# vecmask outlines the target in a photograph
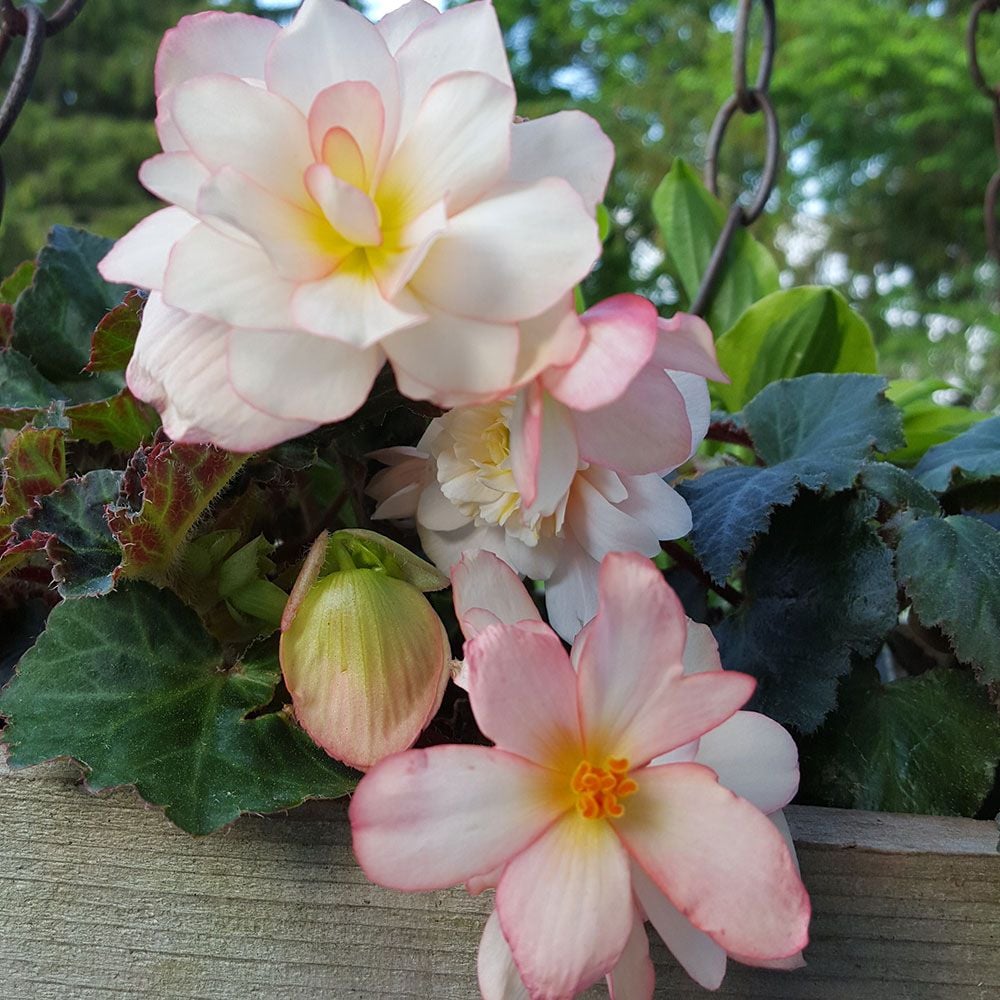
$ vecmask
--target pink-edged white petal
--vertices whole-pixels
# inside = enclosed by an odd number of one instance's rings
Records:
[[[623,481],[628,497],[619,503],[619,509],[648,528],[660,540],[681,538],[691,530],[692,520],[690,509],[683,497],[656,473],[639,476],[625,476]]]
[[[561,557],[562,539],[554,537],[542,537],[533,545],[528,544],[512,534],[507,537],[506,546],[507,554],[513,567],[520,573],[534,580],[547,580],[555,569]]]
[[[347,81],[369,82],[379,91],[386,112],[387,142],[392,143],[398,119],[399,79],[395,63],[380,33],[363,14],[344,3],[332,3],[327,0],[305,0],[292,22],[274,41],[267,57],[266,76],[269,89],[285,97],[307,115],[317,95],[333,85]]]
[[[692,434],[684,396],[669,376],[649,364],[633,380],[624,394],[614,402],[597,410],[575,413],[574,420],[582,456],[585,460],[631,475],[659,472],[683,463],[691,453]]]
[[[591,213],[603,199],[614,160],[614,145],[594,118],[579,111],[563,111],[555,114],[515,124],[512,133],[513,142],[510,178],[514,183],[529,183],[551,176],[563,177],[578,191]]]
[[[148,191],[160,198],[192,213],[196,213],[198,196],[201,187],[210,177],[209,171],[193,154],[185,152],[160,153],[145,161],[139,169],[139,180]]]
[[[160,413],[166,433],[174,440],[192,443],[210,443],[230,451],[249,452],[264,449],[314,429],[316,423],[279,419],[252,407],[236,394],[227,378],[226,348],[228,328],[211,320],[186,314],[165,306],[159,293],[152,293],[145,307],[140,331],[126,377],[133,394],[156,407]]]
[[[381,246],[382,240],[378,209],[365,192],[337,176],[326,164],[314,164],[305,171],[306,186],[310,194],[335,232],[350,244],[367,247]]]
[[[572,418],[566,408],[535,382],[522,389],[516,397],[510,421],[510,453],[511,467],[525,510],[531,514],[550,515],[564,502],[578,469],[578,451]]]
[[[700,318],[689,314],[677,313],[671,318],[658,320],[658,340],[655,355],[655,364],[664,369],[693,373],[715,381],[728,383],[729,379],[718,365],[713,335],[707,324]]]
[[[291,298],[296,286],[276,274],[272,263],[263,250],[222,234],[205,224],[198,224],[178,241],[171,252],[163,284],[163,299],[171,306],[209,317],[236,327],[255,329],[294,329],[295,325],[291,310]]]
[[[403,135],[415,117],[427,93],[438,80],[455,72],[472,71],[488,74],[507,86],[513,86],[502,33],[493,5],[487,0],[482,0],[451,9],[436,17],[427,17],[396,50],[402,103],[401,114],[401,131]]]
[[[638,552],[646,556],[656,555],[660,550],[659,539],[645,524],[634,518],[609,501],[600,491],[589,482],[585,471],[575,478],[566,509],[566,519],[577,541],[593,559],[600,561],[609,553],[620,552]]]
[[[395,151],[380,181],[379,200],[388,215],[412,216],[443,199],[450,215],[461,212],[504,178],[509,165],[511,123],[516,101],[513,88],[483,73],[458,72],[439,79],[428,92],[407,134]]]
[[[308,113],[308,127],[313,153],[318,161],[323,161],[338,176],[358,186],[367,188],[373,182],[385,134],[385,111],[380,93],[371,82],[350,80],[335,84],[317,95]],[[360,177],[355,162],[344,163],[337,153],[348,153],[350,159],[360,158]],[[352,150],[345,140],[345,136],[354,145]],[[331,140],[331,132],[339,135]]]
[[[707,384],[703,377],[685,372],[668,371],[667,375],[683,397],[691,436],[691,442],[687,459],[693,455],[708,431],[711,418],[711,402]],[[664,473],[676,467],[677,463],[659,470]]]
[[[727,967],[727,951],[706,934],[699,930],[678,910],[639,866],[634,863],[631,868],[633,889],[647,917],[667,947],[691,978],[706,990],[717,990],[722,983]]]
[[[417,524],[422,547],[432,562],[442,571],[447,572],[459,561],[466,552],[482,549],[493,553],[505,561],[510,562],[506,549],[506,535],[503,529],[494,526],[476,525],[470,519],[469,523],[461,529],[446,532],[432,531]]]
[[[521,385],[534,379],[546,369],[570,364],[582,349],[586,334],[582,321],[576,311],[574,295],[571,290],[551,308],[538,316],[519,322],[521,339],[516,378],[516,384]]]
[[[498,624],[490,627],[465,644],[470,701],[480,730],[501,749],[529,759],[542,766],[571,773],[581,759],[582,748],[576,705],[576,676],[561,642],[553,632],[523,629],[515,625]],[[573,799],[568,780],[565,784],[565,807],[572,808]]]
[[[490,552],[477,551],[466,553],[451,571],[451,579],[456,616],[466,639],[472,639],[479,631],[469,617],[471,611],[481,609],[490,612],[499,623],[513,625],[529,620],[541,621],[541,617],[535,604],[517,574],[502,560]]]
[[[116,243],[98,265],[99,273],[108,281],[130,284],[140,288],[159,290],[163,288],[169,259],[176,243],[192,231],[198,224],[198,220],[181,208],[171,207],[156,212],[139,223]]]
[[[789,803],[797,791],[799,782],[798,752],[794,740],[780,724],[759,713],[741,711],[701,737],[696,761],[717,772],[721,784],[768,814],[779,810]]]
[[[625,815],[616,822],[616,830],[632,857],[670,901],[688,920],[726,950],[755,959],[785,958],[802,950],[807,942],[810,911],[808,896],[781,833],[763,813],[719,784],[714,772],[702,765],[680,763],[642,769],[636,776],[638,791],[629,800]],[[699,675],[710,679],[718,675]]]
[[[549,773],[528,761],[492,748],[454,745],[406,752],[386,758],[369,771],[354,793],[349,810],[355,855],[368,878],[380,885],[408,891],[448,888],[487,872],[518,854],[536,840],[560,815],[551,802]]]
[[[509,944],[522,979],[535,1000],[564,1000],[572,997],[610,971],[621,957],[632,929],[634,914],[627,857],[610,824],[581,818],[574,809],[507,865],[497,889],[496,906],[504,936]]]
[[[420,312],[402,308],[384,298],[366,261],[360,258],[357,250],[329,275],[319,280],[298,285],[292,295],[292,311],[296,325],[320,336],[329,337],[357,348],[371,347],[395,332],[421,323],[425,318]]]
[[[306,119],[298,110],[280,96],[231,76],[215,74],[188,80],[170,92],[169,111],[173,122],[198,160],[212,172],[227,166],[240,171],[277,196],[308,206],[303,179],[304,171],[313,161]]]
[[[228,351],[230,380],[235,390],[253,406],[279,417],[325,423],[346,419],[363,404],[384,361],[384,357],[378,347],[357,349],[329,339],[291,331],[234,330],[230,336]]]
[[[411,281],[415,292],[450,312],[496,322],[514,322],[538,315],[559,301],[590,269],[599,254],[596,223],[587,212],[579,195],[562,179],[547,179],[528,187],[509,187],[480,201],[452,218],[448,229],[434,244]]]
[[[502,931],[497,911],[494,909],[487,920],[479,946],[477,960],[477,977],[482,1000],[532,1000],[520,977],[511,952]]]
[[[327,238],[328,226],[323,216],[273,194],[247,176],[227,166],[215,172],[204,184],[197,199],[198,216],[207,221],[218,220],[250,237],[267,255],[280,278],[294,281],[312,281],[329,274],[349,251],[350,247],[331,248]]]
[[[599,563],[588,555],[574,539],[567,539],[561,549],[559,564],[545,583],[545,600],[548,619],[553,629],[565,640],[571,641],[577,634],[597,613],[598,595]]]
[[[723,669],[717,643],[711,630],[707,625],[689,620],[687,624],[687,634],[682,657],[684,673],[688,675]]]
[[[572,410],[591,411],[609,405],[621,397],[652,356],[657,337],[656,329],[657,315],[653,304],[637,295],[623,294],[605,300],[590,308],[581,318],[587,331],[583,349],[570,366],[546,372],[541,378],[550,393]]]
[[[756,683],[747,675],[726,671],[683,677],[681,666],[687,623],[681,604],[654,564],[638,555],[616,553],[605,557],[600,570],[600,607],[597,615],[578,639],[574,655],[578,667],[581,722],[588,750],[596,757],[625,757],[635,767],[698,737],[734,714],[750,698]]]
[[[655,984],[655,971],[649,955],[649,943],[643,920],[640,914],[636,912],[632,929],[621,956],[607,977],[610,1000],[653,1000]]]
[[[376,27],[383,37],[390,51],[393,55],[421,24],[440,15],[438,8],[422,0],[412,0],[389,12],[376,23]]]
[[[511,383],[518,353],[519,335],[516,326],[469,319],[434,310],[421,302],[427,313],[426,322],[388,337],[382,345],[393,366],[400,391],[411,398],[431,400],[441,406],[453,406],[475,397],[488,398],[502,394]]]
[[[209,11],[183,17],[176,26],[165,33],[157,54],[155,70],[155,91],[158,96],[168,89],[196,77],[219,73],[255,80],[263,80],[266,55],[270,45],[279,32],[279,25],[268,19],[244,14]]]
[[[420,497],[417,509],[417,516],[422,526],[433,531],[451,531],[462,528],[469,523],[470,517],[465,514],[442,493],[439,482],[435,481],[428,482]]]

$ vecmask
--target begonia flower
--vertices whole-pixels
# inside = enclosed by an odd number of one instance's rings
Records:
[[[794,845],[781,809],[794,797],[799,781],[797,749],[790,735],[776,722],[756,712],[740,711],[697,740],[653,760],[653,765],[686,760],[709,766],[718,776],[720,784],[744,798],[770,816],[794,858]],[[729,955],[724,947],[696,928],[666,899],[638,875],[635,882],[637,902],[636,925],[619,963],[606,975],[613,1000],[644,1000],[652,996],[653,975],[643,921],[649,919],[671,952],[696,982],[708,989],[717,989],[723,980],[729,956],[743,963],[790,970],[804,965],[800,952],[778,960],[752,960],[740,955]],[[545,627],[533,601],[514,571],[492,554],[482,551],[465,555],[451,573],[456,613],[465,638],[472,639],[491,624],[503,623],[533,630]],[[485,926],[479,952],[479,981],[484,1000],[525,1000],[529,997],[494,912]],[[722,669],[717,645],[708,626],[688,620],[682,660],[685,675]],[[469,882],[470,892],[495,887],[498,873]],[[454,680],[462,687],[469,687],[465,667]]]
[[[479,969],[489,989],[504,968],[495,934],[508,946],[518,978],[531,1000],[567,1000],[608,974],[646,998],[652,994],[647,957],[643,959],[639,905],[655,927],[677,917],[703,940],[746,962],[771,963],[797,957],[807,942],[810,905],[785,837],[759,807],[720,784],[717,772],[694,757],[732,719],[754,690],[753,678],[723,669],[685,674],[683,659],[688,626],[680,603],[651,562],[635,554],[611,554],[601,563],[599,610],[567,654],[555,633],[535,625],[489,623],[465,645],[470,702],[479,727],[495,746],[440,746],[397,754],[382,761],[360,782],[350,807],[354,852],[370,880],[405,891],[436,890],[464,883],[475,889],[496,884],[496,914]],[[753,770],[744,760],[743,773],[778,807],[787,798],[786,768]]]
[[[281,622],[280,663],[297,721],[330,756],[363,770],[389,754],[410,747],[440,707],[449,675],[450,649],[445,627],[423,593],[447,587],[447,578],[398,544],[375,533],[359,529],[345,529],[329,535],[324,531],[316,540],[300,572]]]
[[[598,564],[609,551],[636,551],[648,556],[660,552],[660,541],[684,536],[692,527],[688,505],[662,477],[690,457],[707,431],[710,409],[706,378],[725,379],[716,362],[712,335],[702,320],[683,314],[660,320],[652,303],[634,295],[620,295],[595,305],[580,318],[586,337],[570,365],[545,369],[512,396],[475,407],[460,407],[434,420],[415,449],[384,449],[371,456],[390,466],[374,476],[367,491],[378,501],[375,518],[414,518],[426,554],[446,572],[469,550],[492,550],[524,576],[544,581],[549,623],[569,640],[596,613]]]
[[[341,0],[305,0],[289,26],[237,13],[207,12],[184,18],[163,40],[156,63],[157,130],[164,151],[143,164],[139,180],[168,204],[122,238],[100,265],[105,278],[152,290],[127,378],[133,393],[156,406],[171,437],[244,451],[262,448],[357,411],[387,359],[403,394],[447,406],[506,393],[526,372],[563,362],[575,348],[573,327],[554,319],[600,253],[595,214],[610,172],[614,149],[592,117],[571,110],[524,123],[514,121],[515,96],[501,32],[491,2],[483,0],[441,13],[422,0],[414,0],[374,24]]]

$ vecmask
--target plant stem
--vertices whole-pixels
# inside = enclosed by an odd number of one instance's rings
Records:
[[[741,593],[729,585],[716,583],[694,556],[678,543],[670,541],[661,541],[661,548],[675,563],[690,573],[734,607],[738,607],[744,599]]]

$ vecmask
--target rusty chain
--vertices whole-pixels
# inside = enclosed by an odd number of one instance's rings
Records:
[[[997,13],[1000,9],[1000,0],[977,0],[970,13],[966,37],[970,75],[975,85],[991,102],[992,108],[994,143],[998,160],[998,167],[987,184],[984,200],[984,224],[986,243],[994,259],[1000,264],[1000,232],[997,221],[997,205],[1000,194],[1000,83],[991,85],[985,78],[978,60],[978,29],[982,15]]]
[[[25,40],[9,86],[0,106],[0,147],[6,140],[26,102],[41,60],[45,39],[56,35],[73,21],[84,7],[86,0],[65,0],[51,16],[46,18],[39,7],[32,2],[18,8],[11,0],[0,0],[0,66],[10,50],[14,39],[20,37]],[[0,220],[2,220],[6,190],[4,168],[0,160]]]
[[[766,135],[765,160],[756,189],[742,193],[731,206],[690,309],[695,315],[704,315],[737,229],[751,225],[761,214],[774,188],[780,160],[780,132],[776,114],[768,95],[776,47],[776,20],[774,0],[760,0],[763,16],[762,52],[754,84],[749,83],[747,63],[750,21],[754,0],[740,0],[733,46],[733,72],[734,92],[720,108],[713,122],[708,136],[704,180],[712,194],[718,196],[718,173],[719,157],[727,128],[736,114],[763,115]],[[989,0],[996,5],[1000,0]]]

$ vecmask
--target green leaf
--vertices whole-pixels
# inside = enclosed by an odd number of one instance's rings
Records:
[[[69,437],[94,443],[108,442],[118,451],[132,452],[142,443],[151,439],[160,425],[158,414],[151,406],[135,398],[128,389],[106,399],[67,407],[64,414],[69,421]]]
[[[96,470],[66,483],[60,488],[37,499],[33,511],[12,523],[11,530],[16,539],[36,549],[43,548],[53,564],[53,575],[61,595],[66,598],[89,597],[109,593],[113,588],[123,553],[107,524],[106,507],[118,499],[123,473],[110,470]]]
[[[141,324],[141,318],[146,299],[140,292],[132,291],[127,294],[124,301],[106,314],[98,324],[92,335],[89,361],[85,369],[89,372],[124,371],[132,356]]]
[[[901,465],[912,465],[919,461],[929,448],[950,440],[986,418],[988,414],[958,406],[941,406],[933,402],[932,396],[934,392],[951,388],[948,383],[937,379],[927,379],[917,382],[906,380],[892,380],[886,394],[903,412],[903,429],[906,445],[885,456],[886,460]]]
[[[964,671],[940,669],[882,685],[873,669],[857,669],[841,685],[838,709],[814,738],[806,741],[802,749],[803,794],[808,801],[835,807],[939,815],[975,815],[991,789],[1000,755],[1000,719],[972,678]]]
[[[163,807],[171,820],[191,833],[206,834],[249,812],[269,812],[297,805],[309,798],[342,796],[354,787],[357,777],[322,753],[283,711],[247,719],[248,714],[271,703],[281,672],[272,646],[255,647],[228,670],[222,651],[205,631],[196,615],[171,593],[133,582],[104,598],[63,603],[52,611],[43,635],[21,661],[15,679],[0,698],[0,712],[11,720],[3,733],[13,767],[29,766],[60,756],[70,756],[86,766],[91,789],[133,784],[147,801]]]
[[[918,516],[927,515],[935,516],[941,514],[941,509],[935,497],[903,469],[886,462],[867,462],[862,467],[858,484],[892,508],[909,510]]]
[[[1000,477],[1000,417],[994,417],[977,424],[952,440],[934,447],[928,451],[914,469],[914,474],[925,487],[939,493],[975,483],[979,483]]]
[[[923,624],[938,627],[948,636],[959,659],[974,666],[985,682],[1000,682],[1000,532],[975,517],[957,515],[942,519],[928,518],[918,520],[905,527],[897,549],[897,569],[900,582],[913,603],[913,608]]]
[[[48,242],[38,256],[37,267],[32,284],[19,298],[15,307],[14,346],[33,360],[40,372],[52,381],[77,380],[89,359],[92,332],[108,311],[120,303],[129,287],[104,282],[97,270],[97,265],[110,249],[114,242],[79,230],[56,226],[50,233]]]
[[[44,378],[27,357],[13,349],[0,350],[0,427],[19,429],[31,421],[40,409],[48,408],[52,400],[63,398],[61,390]]]
[[[0,304],[13,305],[22,292],[28,288],[32,281],[35,272],[36,266],[34,261],[26,261],[21,264],[7,277],[0,284]]]
[[[837,703],[837,679],[849,671],[853,658],[874,655],[897,620],[897,599],[891,552],[882,542],[870,522],[876,504],[845,492],[828,498],[805,492],[791,507],[776,511],[768,534],[758,542],[747,563],[743,603],[715,629],[724,667],[747,672],[759,680],[751,707],[803,732],[813,732]]]
[[[732,411],[738,410],[766,386],[778,380],[818,372],[845,373],[873,373],[877,372],[875,347],[870,329],[836,290],[820,287],[802,287],[774,292],[748,308],[719,339],[717,345],[719,363],[731,380],[731,384],[712,386],[716,396]]]
[[[688,303],[693,301],[728,212],[705,187],[685,161],[678,157],[654,194],[652,202],[653,213]],[[752,303],[779,289],[778,269],[772,255],[744,229],[737,229],[711,299],[705,319],[715,332],[727,330]]]
[[[121,573],[127,578],[145,579],[158,584],[167,583],[181,560],[189,533],[213,501],[248,460],[249,456],[233,454],[208,446],[158,442],[142,452],[137,468],[141,473],[142,499],[134,507],[120,506],[108,512],[111,529],[125,553]]]
[[[679,490],[691,506],[693,521],[691,540],[698,558],[716,581],[723,582],[750,547],[755,536],[766,529],[774,508],[790,504],[800,489],[835,491],[851,488],[866,461],[877,451],[889,450],[901,442],[899,411],[884,398],[885,380],[877,376],[814,374],[770,384],[744,409],[743,422],[765,467],[724,467],[679,484]]]

